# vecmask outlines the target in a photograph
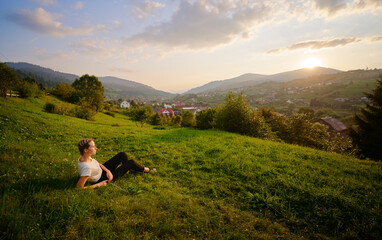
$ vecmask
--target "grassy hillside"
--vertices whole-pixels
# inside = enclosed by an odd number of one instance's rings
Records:
[[[124,115],[116,114],[116,118],[99,113],[93,122],[44,112],[43,107],[47,101],[59,101],[48,97],[43,99],[0,99],[0,147],[1,239],[48,239],[52,238],[67,239],[127,239],[131,238],[148,239],[329,239],[337,238],[356,239],[375,239],[382,234],[381,190],[382,164],[377,162],[364,161],[340,155],[279,143],[271,142],[219,131],[202,131],[184,128],[168,128],[160,130],[148,125],[140,129]],[[84,137],[95,139],[98,149],[96,159],[102,163],[120,151],[125,151],[133,158],[147,166],[158,168],[157,174],[128,174],[115,183],[130,193],[124,192],[111,185],[97,189],[75,189],[78,178],[77,167],[78,151],[75,144]]]

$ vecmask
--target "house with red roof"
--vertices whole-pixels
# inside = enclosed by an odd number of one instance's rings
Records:
[[[174,116],[174,113],[172,109],[170,109],[162,108],[158,113],[158,114],[163,115],[170,116]]]

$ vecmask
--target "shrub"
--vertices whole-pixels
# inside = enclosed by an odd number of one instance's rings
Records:
[[[55,109],[55,113],[61,115],[71,115],[71,108],[67,105],[65,106],[56,106]]]
[[[253,136],[251,137],[256,137],[271,140],[276,140],[277,138],[276,134],[272,131],[270,127],[262,116],[258,111],[252,111],[251,113],[252,115],[249,121],[247,133],[246,135]]]
[[[333,152],[335,152],[348,155],[351,156],[355,156],[358,150],[356,146],[354,146],[351,140],[351,138],[339,135],[341,134],[339,133],[338,132],[335,136],[330,139],[330,143],[327,150]]]
[[[115,117],[115,113],[114,113],[110,111],[105,111],[107,112],[103,112],[107,115],[111,115],[109,116]]]
[[[200,129],[209,129],[213,128],[214,122],[215,121],[216,109],[206,109],[197,113],[196,118],[196,127]]]
[[[323,125],[318,123],[311,123],[306,115],[307,114],[295,114],[290,118],[288,130],[288,137],[284,140],[288,143],[290,143],[310,147],[321,149],[327,149],[328,145],[329,134],[328,133]]]
[[[77,106],[73,108],[72,108],[71,112],[71,116],[72,116],[83,119],[89,120],[93,120],[93,118],[96,113],[94,110],[87,108],[86,108],[82,106]]]
[[[46,112],[51,113],[55,113],[55,106],[56,108],[55,104],[51,103],[49,103],[49,102],[45,104],[44,108]]]
[[[162,122],[161,117],[159,114],[160,113],[155,113],[155,114],[151,116],[150,120],[150,124],[154,125],[155,126],[161,125]]]
[[[29,98],[38,97],[42,95],[42,92],[39,87],[37,83],[33,83],[25,81],[22,81],[17,88],[18,93],[19,91],[19,96],[23,98]]]
[[[59,114],[60,115],[72,115],[70,107],[66,105],[67,106],[58,106],[52,103],[46,103],[44,108],[46,112]]]

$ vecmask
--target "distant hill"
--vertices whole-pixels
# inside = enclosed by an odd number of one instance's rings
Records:
[[[284,82],[307,77],[313,76],[331,74],[335,74],[343,71],[329,68],[317,67],[311,69],[309,68],[301,69],[270,75],[265,75],[248,73],[234,78],[224,80],[216,81],[211,82],[199,87],[189,90],[183,94],[193,94],[205,92],[216,91],[223,91],[225,90],[252,86],[260,83],[273,81],[274,82]]]
[[[114,77],[108,77],[98,77],[101,82],[102,82],[105,89],[105,96],[111,98],[140,98],[149,100],[152,99],[164,98],[164,99],[173,97],[176,94],[173,94],[158,90],[146,85],[132,81]],[[46,86],[51,87],[56,87],[58,83],[62,82],[66,82],[70,84],[77,78],[79,78],[79,76],[72,74],[55,71],[51,69],[28,63],[22,62],[15,63],[7,62],[6,64],[10,67],[16,70],[16,71],[20,79],[29,76],[34,78]]]
[[[163,91],[157,90],[149,86],[132,81],[118,78],[110,76],[104,77],[97,77],[102,82],[105,89],[105,95],[114,98],[123,98],[126,96],[137,98],[148,99],[159,99],[163,98],[166,99],[175,96],[175,94],[169,93]]]
[[[55,87],[58,83],[63,82],[72,83],[79,76],[72,74],[64,73],[52,70],[53,69],[45,68],[40,66],[27,63],[23,62],[19,62],[15,63],[11,62],[6,62],[6,65],[16,70],[17,73],[19,78],[23,78],[27,76],[28,76],[35,78],[38,82],[40,82],[46,86],[51,87]]]

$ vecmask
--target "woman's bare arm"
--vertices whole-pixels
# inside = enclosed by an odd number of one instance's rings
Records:
[[[113,175],[110,170],[107,169],[104,165],[100,164],[101,169],[102,169],[106,172],[108,180],[108,181],[112,181],[113,179]]]
[[[89,188],[87,187],[85,187],[85,183],[86,183],[89,177],[90,176],[81,176],[78,182],[77,183],[77,188],[84,188],[82,189]],[[90,186],[89,186],[90,188],[94,188],[98,187],[105,186],[107,185],[107,181],[105,181],[107,180],[100,182],[96,184],[94,184]]]

